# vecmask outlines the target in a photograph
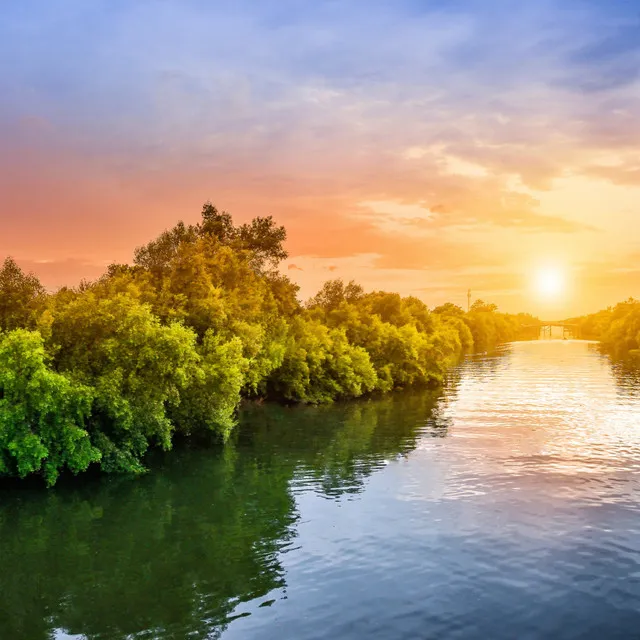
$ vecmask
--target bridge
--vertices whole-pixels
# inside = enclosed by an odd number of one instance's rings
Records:
[[[571,337],[578,339],[580,338],[580,327],[578,324],[564,321],[544,321],[542,320],[535,324],[526,325],[522,328],[538,328],[543,338],[547,337],[551,337],[553,327],[558,327],[563,329],[563,338]]]

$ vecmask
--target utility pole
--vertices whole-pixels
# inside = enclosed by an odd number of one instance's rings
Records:
[[[471,289],[469,289],[467,294],[468,304],[468,312],[470,311],[471,299]]]

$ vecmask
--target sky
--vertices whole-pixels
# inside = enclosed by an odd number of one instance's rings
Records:
[[[593,311],[640,293],[640,2],[616,0],[392,0],[309,1],[297,0],[91,0],[6,0],[0,16],[0,256],[10,255],[51,289],[99,276],[110,262],[130,262],[135,249],[178,221],[195,222],[207,199],[242,223],[258,215],[271,215],[287,228],[290,257],[281,268],[301,286],[301,298],[311,296],[327,278],[355,279],[367,289],[385,289],[419,297],[431,307],[448,300],[466,306],[467,291],[508,311],[531,311],[548,320]],[[561,295],[543,297],[533,284],[540,269],[555,270],[566,282]]]

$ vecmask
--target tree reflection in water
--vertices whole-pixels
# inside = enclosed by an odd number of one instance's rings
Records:
[[[264,604],[285,596],[286,578],[279,558],[294,542],[298,517],[294,493],[311,489],[331,498],[360,492],[369,476],[395,457],[409,454],[423,435],[444,436],[447,429],[440,392],[424,391],[318,408],[289,408],[267,405],[246,407],[241,417],[242,426],[233,442],[223,449],[176,450],[157,460],[151,473],[140,479],[99,478],[81,486],[63,483],[51,491],[11,486],[0,489],[0,599],[0,638],[39,640],[52,637],[56,629],[90,638],[160,637],[173,638],[218,637],[236,613],[238,603],[262,599]]]

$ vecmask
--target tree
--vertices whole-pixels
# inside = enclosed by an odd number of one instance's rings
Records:
[[[134,255],[134,263],[150,272],[156,277],[160,277],[171,264],[175,257],[181,245],[195,242],[198,236],[197,228],[191,225],[187,226],[180,220],[173,229],[163,231],[156,239],[141,247],[136,248]]]
[[[303,307],[297,299],[298,287],[276,269],[285,257],[286,230],[267,216],[236,226],[230,214],[206,202],[198,224],[179,223],[135,251],[134,265],[112,264],[100,279],[47,296],[35,276],[27,275],[9,258],[0,272],[0,328],[34,327],[46,350],[16,333],[25,353],[7,350],[4,390],[0,390],[11,424],[0,436],[14,438],[4,449],[1,472],[20,474],[41,470],[52,483],[59,468],[81,469],[98,458],[104,471],[143,472],[143,457],[150,447],[170,448],[175,430],[185,435],[210,431],[226,439],[234,424],[236,410],[243,396],[317,404],[415,385],[438,385],[449,367],[473,346],[482,350],[524,334],[521,328],[536,324],[529,316],[498,313],[496,305],[476,301],[468,314],[452,303],[439,306],[432,313],[419,298],[382,291],[366,293],[355,281],[329,280]],[[626,351],[640,349],[639,304],[632,300],[608,311],[596,324],[611,344]],[[31,354],[33,373],[24,378],[25,354]],[[59,407],[60,423],[47,413],[49,406]],[[39,389],[45,406],[29,395],[33,387]],[[23,399],[10,385],[22,384]]]
[[[377,376],[365,349],[350,344],[343,330],[329,328],[316,320],[308,320],[300,317],[293,319],[283,362],[270,376],[269,388],[274,395],[289,401],[315,403],[326,403],[341,398],[353,398],[375,389],[377,382]]]
[[[626,357],[633,352],[634,354],[640,347],[640,302],[631,299],[615,306],[610,316],[610,323],[603,332],[601,338],[604,349],[616,357],[622,358]]]
[[[173,426],[167,414],[168,407],[179,405],[182,391],[189,386],[200,359],[196,349],[196,334],[178,323],[162,325],[148,307],[126,294],[118,294],[111,298],[101,299],[92,291],[87,291],[56,312],[51,326],[50,351],[55,354],[56,368],[76,383],[92,387],[94,391],[93,410],[87,427],[93,443],[102,453],[101,467],[106,471],[142,472],[142,457],[151,444],[170,449]]]
[[[231,215],[225,211],[221,212],[210,202],[206,202],[202,210],[202,222],[197,226],[198,233],[201,237],[205,236],[214,237],[224,244],[235,246],[243,250],[251,252],[253,265],[259,271],[275,269],[280,262],[288,257],[288,253],[284,248],[287,234],[285,228],[276,224],[272,216],[254,218],[251,222],[235,228]]]
[[[61,470],[67,468],[75,473],[83,471],[92,463],[100,460],[102,454],[92,443],[85,425],[91,411],[93,391],[85,385],[73,383],[66,377],[51,370],[47,365],[42,337],[36,332],[19,329],[8,333],[0,333],[0,475],[17,475],[22,478],[31,473],[42,473],[48,486],[54,484]]]
[[[433,309],[433,313],[438,315],[447,316],[459,317],[461,318],[465,316],[465,313],[463,309],[457,305],[448,302]]]
[[[335,279],[325,282],[320,291],[306,303],[306,308],[320,307],[326,311],[330,311],[335,309],[343,302],[353,303],[360,299],[364,296],[364,292],[361,286],[352,281],[345,285],[343,279]]]
[[[38,278],[32,274],[25,274],[11,257],[6,258],[0,271],[0,329],[11,330],[18,328],[34,328],[36,324],[38,313],[42,311],[45,299],[45,291]]]
[[[471,305],[470,312],[494,313],[498,311],[498,307],[493,303],[486,303],[482,300],[478,299]]]
[[[194,371],[193,379],[181,394],[181,402],[170,411],[171,418],[181,432],[189,435],[201,429],[221,435],[225,441],[235,424],[234,415],[241,398],[240,393],[245,383],[245,373],[249,363],[243,356],[243,347],[241,339],[236,337],[227,342],[217,336],[211,330],[206,333],[202,344],[198,348],[201,363]]]
[[[259,273],[274,271],[280,262],[288,257],[288,252],[283,248],[286,237],[286,229],[276,224],[272,216],[254,218],[250,223],[246,223],[238,227],[234,226],[231,215],[224,211],[220,212],[210,201],[202,205],[201,222],[195,225],[186,225],[180,220],[173,229],[163,231],[158,238],[135,250],[134,261],[136,265],[148,270],[156,277],[161,277],[177,256],[181,246],[195,243],[199,239],[212,239],[217,242],[207,244],[213,250],[221,246],[228,246],[240,251],[249,252],[252,267]]]
[[[203,206],[201,214],[202,221],[196,229],[199,236],[209,236],[217,238],[222,243],[232,241],[236,235],[236,230],[233,224],[231,215],[225,211],[221,212],[208,200]]]

